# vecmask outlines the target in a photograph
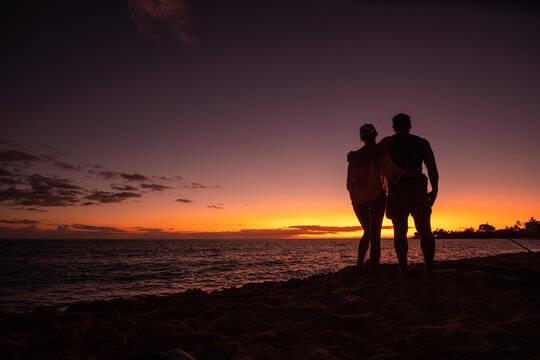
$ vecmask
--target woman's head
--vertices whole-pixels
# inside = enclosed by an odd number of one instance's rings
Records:
[[[375,139],[378,133],[377,132],[375,128],[372,124],[366,123],[360,127],[360,139],[366,143],[370,143],[375,142]]]

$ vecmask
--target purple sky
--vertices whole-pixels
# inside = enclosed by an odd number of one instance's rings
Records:
[[[357,225],[344,186],[346,152],[359,147],[358,128],[364,122],[373,122],[381,135],[391,135],[391,117],[400,111],[412,115],[413,132],[430,140],[441,172],[438,225],[447,227],[476,226],[478,221],[490,221],[501,227],[528,216],[539,216],[539,180],[540,84],[540,8],[527,2],[277,1],[102,1],[27,1],[1,7],[0,122],[2,151],[17,150],[32,154],[46,154],[68,164],[99,164],[109,171],[173,177],[217,187],[201,196],[176,187],[164,204],[179,198],[194,199],[191,210],[199,206],[197,231],[231,229],[234,223],[243,223],[241,206],[251,205],[260,218],[245,225],[250,228],[293,225],[306,209],[317,209],[301,225]],[[48,207],[46,216],[18,210],[4,202],[0,203],[1,219],[36,219],[42,224],[71,224],[78,220],[66,217],[62,209]],[[67,178],[82,186],[88,180],[82,173],[65,174],[49,169],[42,174]],[[217,204],[231,215],[213,223],[211,206]],[[89,215],[93,225],[115,226],[114,220]],[[173,217],[163,221],[179,231],[188,226]],[[459,204],[466,204],[476,215],[459,216]],[[298,218],[274,215],[295,207]],[[140,226],[160,226],[157,217]],[[138,213],[142,219],[146,208],[139,204]],[[156,209],[160,204],[153,202],[147,208]],[[86,215],[81,209],[78,222]]]

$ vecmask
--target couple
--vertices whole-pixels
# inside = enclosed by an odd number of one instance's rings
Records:
[[[407,234],[409,213],[413,217],[417,231],[420,235],[421,247],[424,255],[425,273],[427,277],[432,277],[435,248],[435,243],[430,224],[431,208],[436,198],[438,190],[438,173],[433,152],[428,141],[410,133],[411,121],[409,115],[400,113],[393,117],[393,127],[395,135],[383,138],[378,144],[375,140],[377,133],[373,125],[365,123],[360,129],[360,137],[364,144],[359,150],[349,152],[347,159],[349,163],[347,181],[347,185],[354,210],[364,230],[364,234],[359,244],[357,264],[360,270],[367,268],[377,268],[380,260],[380,233],[385,210],[387,217],[392,220],[394,229],[394,245],[402,276],[407,275],[407,255],[408,249]],[[422,163],[426,166],[432,191],[427,193],[427,177],[422,174]],[[370,244],[370,260],[364,264],[364,258]]]

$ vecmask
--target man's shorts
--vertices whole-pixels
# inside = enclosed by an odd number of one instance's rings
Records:
[[[386,216],[390,219],[408,216],[410,213],[413,217],[420,216],[427,216],[431,215],[432,209],[427,195],[427,191],[423,188],[417,189],[391,189],[388,195],[386,207]]]

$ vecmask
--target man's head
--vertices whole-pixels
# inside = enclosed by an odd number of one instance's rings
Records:
[[[393,117],[393,128],[396,133],[404,132],[408,132],[411,128],[411,121],[409,115],[403,113],[399,113]]]
[[[362,141],[367,142],[374,142],[377,135],[378,134],[375,128],[372,124],[366,123],[360,127],[360,137]]]

